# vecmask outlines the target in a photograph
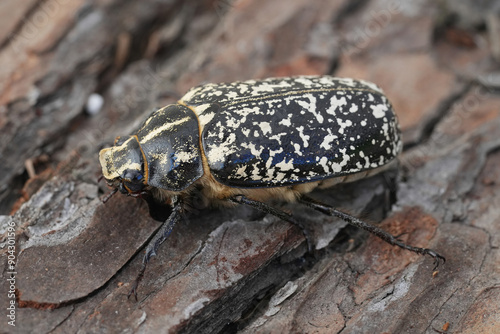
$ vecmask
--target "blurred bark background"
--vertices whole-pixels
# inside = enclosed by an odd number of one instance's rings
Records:
[[[500,329],[500,116],[500,1],[304,0],[201,0],[72,0],[3,0],[0,4],[0,248],[3,267],[0,284],[1,333],[97,333],[134,332],[227,333],[495,333]],[[382,222],[380,226],[415,246],[434,248],[448,259],[434,275],[432,260],[390,246],[335,219],[296,205],[283,206],[313,229],[317,251],[307,255],[301,232],[289,224],[246,208],[203,210],[178,226],[150,264],[139,290],[139,301],[125,298],[139,269],[144,246],[160,225],[149,217],[146,204],[139,200],[116,195],[104,206],[98,198],[110,190],[96,181],[100,173],[97,151],[113,142],[114,136],[130,134],[154,108],[172,103],[192,86],[204,83],[307,74],[328,74],[366,79],[381,85],[392,102],[401,122],[405,144],[399,178],[383,175],[326,191],[316,192],[312,196],[370,220]],[[7,325],[8,290],[7,231],[9,223],[16,226],[16,327]],[[102,109],[87,102],[103,97]]]

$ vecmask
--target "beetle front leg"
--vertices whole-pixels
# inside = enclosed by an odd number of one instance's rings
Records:
[[[363,221],[359,219],[313,199],[305,195],[301,195],[298,200],[302,203],[318,211],[328,215],[337,217],[352,225],[365,230],[375,235],[390,244],[419,254],[431,256],[435,262],[434,270],[439,266],[439,260],[445,261],[444,257],[433,250],[424,248],[414,247],[406,244],[399,240],[394,236],[378,227]]]
[[[312,241],[309,232],[304,225],[300,223],[293,219],[291,215],[281,210],[275,208],[263,202],[258,201],[250,199],[242,195],[238,195],[228,198],[228,200],[234,203],[241,204],[245,204],[252,207],[257,209],[263,212],[271,214],[300,228],[305,238],[307,243],[308,251],[311,252],[312,250]]]
[[[173,206],[172,211],[170,215],[157,232],[147,246],[145,255],[144,255],[141,268],[134,283],[132,288],[127,296],[129,298],[133,293],[137,302],[137,289],[143,277],[148,263],[151,258],[156,255],[156,253],[161,244],[166,240],[171,233],[175,225],[179,220],[181,216],[181,207],[182,209],[181,201],[177,201]]]

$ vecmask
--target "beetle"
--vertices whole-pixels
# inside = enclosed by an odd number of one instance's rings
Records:
[[[406,245],[395,237],[377,227],[307,196],[314,188],[324,188],[374,175],[396,166],[402,147],[401,135],[397,119],[390,102],[379,87],[366,81],[328,76],[299,76],[203,85],[191,89],[176,103],[156,110],[148,117],[136,133],[126,137],[118,137],[113,147],[100,150],[99,158],[105,180],[113,190],[105,199],[118,191],[129,196],[145,198],[150,206],[150,212],[165,222],[146,248],[141,269],[131,291],[137,297],[137,287],[143,276],[148,262],[171,232],[196,190],[213,205],[245,204],[299,226],[304,234],[310,250],[311,244],[307,229],[290,215],[265,203],[270,200],[297,201],[325,214],[338,217],[351,224],[369,231],[392,245],[434,258],[436,265],[445,258],[433,250]],[[160,215],[153,209],[162,203],[172,207],[167,216]]]

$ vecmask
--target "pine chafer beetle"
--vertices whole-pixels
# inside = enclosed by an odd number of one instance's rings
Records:
[[[433,250],[406,245],[391,234],[332,207],[309,198],[306,194],[317,188],[323,188],[373,175],[394,166],[402,149],[401,136],[396,116],[388,99],[376,85],[365,81],[327,76],[300,76],[219,84],[208,84],[193,88],[175,104],[164,107],[152,113],[135,134],[117,140],[113,147],[101,150],[99,157],[104,178],[114,190],[106,199],[118,190],[126,195],[145,198],[152,208],[158,203],[167,203],[172,209],[166,217],[156,216],[165,222],[147,247],[141,270],[131,292],[135,294],[148,262],[179,220],[183,209],[196,188],[213,204],[246,204],[301,227],[310,248],[310,242],[306,229],[288,214],[267,204],[270,199],[300,202],[323,213],[341,218],[349,223],[369,231],[391,244],[417,253],[431,255],[437,263],[444,258]]]

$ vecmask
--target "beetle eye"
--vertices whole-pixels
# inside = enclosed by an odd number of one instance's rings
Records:
[[[142,184],[142,181],[144,177],[142,173],[138,170],[130,169],[128,170],[126,170],[122,177],[127,183]]]
[[[123,176],[123,181],[122,185],[125,186],[127,192],[134,193],[140,192],[140,191],[144,189],[145,185],[142,181],[144,177],[141,172],[140,172],[136,170],[128,170]]]

